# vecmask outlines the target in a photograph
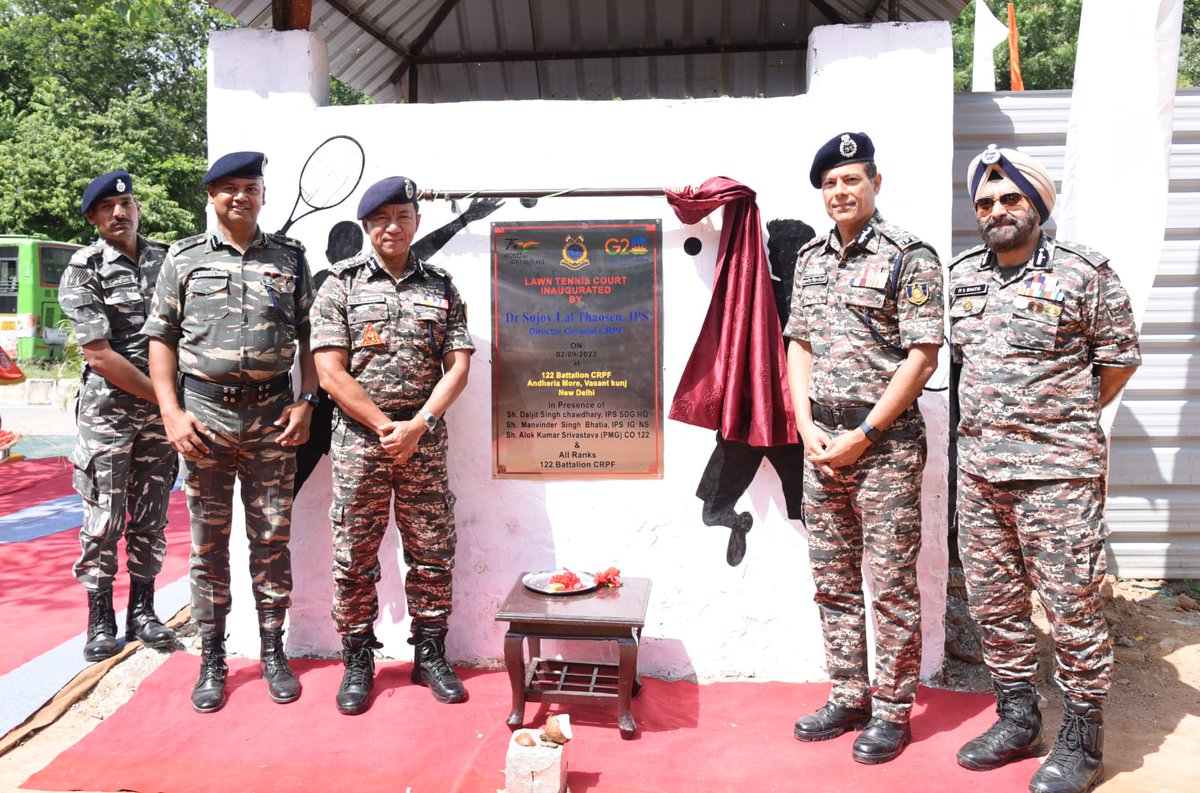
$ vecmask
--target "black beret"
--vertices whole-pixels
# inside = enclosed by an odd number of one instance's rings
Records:
[[[263,168],[267,159],[264,153],[251,151],[242,151],[227,154],[217,159],[209,169],[202,180],[202,184],[207,185],[219,179],[228,177],[245,178],[261,178],[263,174]]]
[[[97,201],[113,196],[133,193],[133,180],[131,174],[121,169],[95,178],[84,190],[81,202],[81,214],[85,215]]]
[[[406,177],[400,176],[392,176],[379,181],[369,187],[362,196],[357,209],[357,219],[362,220],[380,207],[386,204],[394,204],[417,203],[417,188],[414,182]]]
[[[834,137],[824,144],[815,155],[810,172],[810,182],[815,189],[821,187],[821,177],[824,172],[838,166],[853,163],[873,161],[875,152],[871,139],[864,133],[847,132]]]

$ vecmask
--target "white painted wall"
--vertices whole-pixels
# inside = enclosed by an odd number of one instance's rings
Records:
[[[876,141],[884,185],[879,205],[884,214],[948,251],[952,100],[949,26],[942,23],[817,29],[812,36],[813,94],[794,98],[608,102],[525,102],[323,108],[309,96],[280,98],[279,75],[310,74],[325,54],[308,33],[218,32],[211,43],[209,115],[212,156],[234,149],[260,149],[270,156],[262,227],[279,228],[291,206],[299,170],[310,149],[331,134],[352,133],[367,150],[367,171],[360,189],[343,207],[302,220],[290,232],[306,241],[314,268],[321,268],[328,228],[352,215],[362,189],[383,176],[402,174],[437,189],[694,185],[715,174],[740,179],[757,191],[764,220],[795,216],[824,231],[830,223],[806,177],[814,150],[829,137],[848,128],[867,130]],[[459,542],[448,653],[459,662],[499,664],[504,626],[492,621],[497,607],[521,571],[565,565],[584,570],[616,565],[628,576],[647,576],[655,581],[639,666],[654,675],[799,680],[824,679],[822,644],[802,524],[787,520],[779,483],[768,463],[738,505],[755,516],[744,564],[732,569],[724,561],[728,529],[702,526],[695,487],[713,445],[713,432],[667,420],[665,427],[665,477],[656,481],[542,482],[491,479],[489,221],[663,218],[664,392],[669,403],[709,303],[720,217],[684,228],[663,199],[559,198],[527,210],[511,199],[492,217],[459,234],[433,261],[451,272],[470,309],[470,327],[477,345],[469,386],[449,413],[451,485],[456,493]],[[288,644],[293,652],[330,653],[339,647],[330,617],[329,463],[326,458],[296,502],[293,519],[294,600]],[[926,475],[925,549],[920,564],[925,623],[925,675],[940,668],[945,580],[945,400],[936,395],[921,402],[930,423],[931,462]],[[380,635],[390,656],[408,657],[398,535],[392,530],[383,546]],[[231,646],[236,652],[258,652],[244,550],[234,550],[235,578]],[[446,201],[423,205],[422,230],[431,231],[452,218]],[[695,259],[682,252],[682,241],[698,235],[706,247]],[[317,81],[298,80],[289,87],[298,94]],[[256,66],[268,62],[291,65],[268,72]]]

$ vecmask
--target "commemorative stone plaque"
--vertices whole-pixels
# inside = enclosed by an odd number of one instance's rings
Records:
[[[493,476],[497,478],[662,478],[661,343],[661,221],[654,220],[598,222],[540,222],[493,224]]]

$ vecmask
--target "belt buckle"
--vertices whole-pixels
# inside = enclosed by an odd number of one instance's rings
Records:
[[[238,402],[240,389],[236,386],[226,386],[222,385],[222,402],[229,404],[235,404]]]

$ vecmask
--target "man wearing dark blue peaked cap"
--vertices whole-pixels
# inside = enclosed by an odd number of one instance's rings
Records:
[[[810,182],[815,189],[821,187],[821,177],[824,172],[838,166],[854,163],[873,161],[875,153],[873,142],[865,133],[855,133],[847,132],[834,137],[824,144],[815,155],[810,171]]]
[[[84,191],[82,196],[80,212],[85,216],[95,203],[101,199],[124,194],[133,195],[133,178],[127,171],[117,170],[102,175],[92,180]]]
[[[358,205],[357,218],[361,221],[384,204],[405,204],[410,203],[417,205],[417,188],[413,181],[403,176],[396,176],[386,178],[374,184],[366,190]]]
[[[202,180],[202,184],[207,185],[212,183],[219,179],[228,177],[247,178],[261,178],[267,159],[264,153],[251,151],[241,151],[227,154],[217,159],[209,169]]]

